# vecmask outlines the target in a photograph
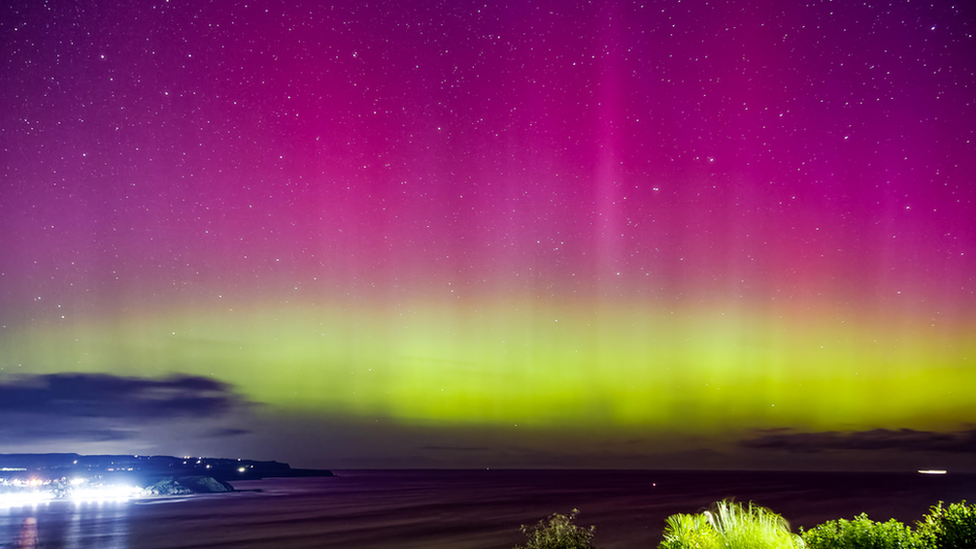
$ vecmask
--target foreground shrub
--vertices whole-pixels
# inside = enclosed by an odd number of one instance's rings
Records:
[[[872,520],[863,512],[852,520],[843,519],[825,522],[807,531],[801,530],[802,538],[809,549],[923,549],[917,537],[910,527],[894,519],[881,523]]]
[[[667,518],[663,542],[659,545],[659,549],[711,549],[721,546],[721,538],[719,534],[710,524],[705,514],[676,514]]]
[[[976,505],[968,505],[963,501],[944,507],[941,501],[930,510],[917,525],[917,533],[925,548],[940,549],[971,549],[976,548]]]
[[[520,530],[528,539],[528,543],[524,545],[517,545],[514,549],[595,549],[591,542],[596,527],[592,526],[588,528],[576,526],[574,521],[579,511],[574,508],[569,516],[558,514],[553,514],[546,520],[542,520],[535,527],[521,526]]]
[[[674,515],[668,518],[660,549],[798,549],[804,547],[804,542],[798,535],[791,533],[787,522],[779,515],[765,508],[750,503],[745,506],[728,500],[715,503],[712,509],[697,515]]]

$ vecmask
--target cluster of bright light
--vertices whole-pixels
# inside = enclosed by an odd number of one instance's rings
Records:
[[[124,502],[140,495],[142,491],[140,487],[112,485],[80,487],[87,483],[87,479],[77,478],[70,481],[71,488],[67,495],[69,499],[77,503],[94,502]],[[52,490],[40,488],[40,481],[13,481],[8,484],[24,488],[28,488],[6,493],[0,493],[0,509],[19,507],[33,506],[59,499],[56,493]]]
[[[44,503],[46,504],[55,498],[53,493],[41,491],[23,491],[25,492],[0,493],[0,509],[19,507],[35,506]]]
[[[91,501],[98,502],[112,501],[119,502],[123,502],[138,496],[143,489],[133,486],[121,486],[111,485],[109,486],[78,488],[72,489],[69,494],[70,498],[76,502],[87,502]]]
[[[42,479],[30,478],[28,479],[17,479],[3,480],[2,484],[23,488],[27,487],[32,488],[36,488],[46,483]]]

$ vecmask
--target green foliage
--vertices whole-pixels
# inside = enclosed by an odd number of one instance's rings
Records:
[[[964,501],[945,506],[939,501],[917,524],[916,530],[894,519],[882,523],[871,520],[864,512],[851,520],[828,521],[798,535],[791,533],[787,522],[779,515],[765,508],[752,504],[742,505],[729,500],[714,503],[711,509],[698,514],[678,514],[668,517],[660,549],[976,549],[976,505],[969,505]],[[569,515],[554,514],[533,527],[522,526],[521,530],[529,542],[513,549],[594,549],[592,542],[594,527],[584,528],[573,524],[579,510],[574,509]]]
[[[717,531],[709,524],[707,516],[703,514],[676,514],[667,518],[663,542],[659,545],[659,549],[710,549],[721,546],[721,539]]]
[[[894,519],[881,523],[872,520],[863,512],[852,520],[839,519],[821,524],[807,531],[801,531],[802,537],[809,549],[920,549],[924,547],[910,527]]]
[[[924,516],[917,526],[917,533],[925,548],[940,549],[971,549],[976,548],[976,505],[968,505],[963,501],[944,507],[942,501],[930,508],[930,512]]]
[[[553,514],[546,520],[542,520],[535,527],[521,526],[520,530],[528,539],[528,543],[524,545],[517,545],[514,549],[594,549],[591,541],[594,534],[595,526],[587,528],[576,526],[573,522],[580,511],[573,509],[569,516],[558,514]]]
[[[777,514],[766,508],[754,505],[751,502],[746,506],[727,500],[715,504],[709,520],[723,538],[724,546],[729,549],[791,549],[804,547],[802,539],[791,532],[787,521]]]
[[[791,533],[787,522],[779,515],[765,508],[750,503],[746,506],[727,500],[713,504],[713,508],[698,515],[674,515],[668,519],[660,549],[798,549],[804,547],[803,540],[795,534]]]

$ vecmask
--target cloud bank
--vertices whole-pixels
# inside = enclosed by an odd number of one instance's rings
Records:
[[[129,418],[159,418],[193,416],[210,416],[222,414],[241,402],[228,385],[209,378],[186,376],[163,379],[132,378],[101,374],[62,373],[19,378],[0,386],[0,413],[26,413],[57,416],[62,415],[90,417]]]
[[[158,379],[82,373],[60,373],[10,378],[0,381],[0,441],[6,446],[44,443],[48,445],[63,444],[70,449],[79,443],[106,443],[143,444],[159,436],[182,432],[185,437],[196,436],[197,431],[205,429],[210,436],[235,436],[249,432],[236,425],[226,424],[238,413],[246,412],[251,404],[234,392],[231,385],[210,378],[194,376],[175,376]]]
[[[742,447],[756,449],[786,451],[792,453],[815,453],[840,450],[922,452],[967,453],[976,453],[976,429],[945,433],[907,429],[892,430],[882,429],[845,432],[831,431],[816,433],[804,433],[786,429],[756,431],[757,437],[739,442]]]

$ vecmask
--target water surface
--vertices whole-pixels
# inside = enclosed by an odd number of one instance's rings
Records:
[[[794,528],[866,512],[875,520],[895,518],[911,524],[936,501],[976,500],[976,477],[968,475],[931,476],[907,474],[663,471],[527,471],[497,470],[427,471],[340,471],[335,478],[277,479],[233,483],[238,493],[138,500],[122,503],[74,503],[62,500],[35,507],[0,509],[0,548],[31,547],[48,549],[185,548],[288,549],[328,547],[347,548],[504,549],[524,540],[517,530],[521,524],[533,524],[548,514],[580,509],[579,524],[596,526],[595,545],[607,549],[656,548],[666,516],[680,512],[695,512],[717,500],[730,497],[767,506],[784,515]]]

